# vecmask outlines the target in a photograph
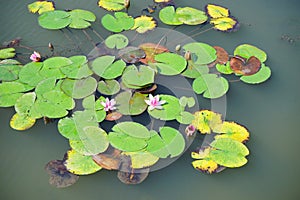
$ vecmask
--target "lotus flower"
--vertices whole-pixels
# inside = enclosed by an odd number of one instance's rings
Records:
[[[113,99],[109,100],[107,97],[105,100],[105,102],[101,102],[101,103],[104,107],[104,109],[105,111],[114,110],[116,109],[115,104],[116,106],[116,101]]]
[[[35,50],[33,54],[31,54],[30,59],[34,62],[39,62],[41,59],[41,55],[37,52]]]
[[[194,125],[190,124],[190,125],[186,127],[185,132],[187,136],[193,136],[194,132],[195,134],[196,128]]]
[[[160,101],[159,95],[154,96],[154,98],[150,93],[149,95],[149,99],[144,101],[149,105],[149,110],[158,109],[163,109],[162,105],[166,103],[166,102],[167,101],[163,100]]]

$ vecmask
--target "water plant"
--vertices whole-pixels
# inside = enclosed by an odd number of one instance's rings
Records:
[[[168,30],[155,40],[150,37],[159,33],[158,23],[153,17],[144,15],[133,17],[121,10],[129,8],[129,0],[100,0],[97,5],[109,11],[118,11],[102,16],[101,25],[111,33],[103,42],[95,44],[93,50],[87,55],[65,55],[44,56],[42,52],[31,51],[30,62],[22,64],[18,61],[18,48],[6,47],[0,50],[0,107],[14,107],[16,112],[9,123],[14,130],[26,130],[33,126],[38,119],[57,119],[58,132],[69,141],[70,150],[67,151],[63,159],[50,161],[45,168],[50,176],[49,182],[57,187],[67,187],[78,181],[78,175],[89,175],[102,169],[118,170],[118,178],[123,182],[129,184],[141,183],[148,175],[150,171],[159,169],[173,162],[187,150],[193,138],[203,135],[211,135],[213,139],[207,142],[191,153],[191,157],[196,160],[191,163],[194,168],[210,174],[222,171],[223,169],[240,167],[246,164],[249,151],[245,145],[249,138],[249,132],[245,127],[234,122],[225,121],[225,117],[216,112],[205,109],[199,110],[200,93],[204,98],[213,100],[222,97],[228,92],[232,77],[238,77],[243,83],[256,84],[266,81],[271,75],[271,69],[264,64],[268,58],[264,51],[250,44],[238,45],[231,56],[222,47],[214,46],[201,42],[181,40],[175,43],[166,39],[171,34],[179,35],[176,31]],[[159,18],[161,22],[171,26],[183,25],[202,26],[211,25],[206,31],[214,29],[225,32],[236,31],[239,25],[237,19],[231,16],[228,9],[219,5],[209,4],[205,6],[204,11],[189,7],[176,7],[172,0],[155,0],[154,4],[159,8]],[[92,27],[96,20],[96,15],[90,11],[78,9],[70,10],[57,10],[52,2],[38,1],[29,5],[28,9],[34,13],[39,12],[38,22],[41,27],[52,30],[71,29],[82,29],[88,40],[93,41],[84,29],[90,29],[98,36]],[[181,88],[189,91],[191,95],[177,95],[158,80],[167,79],[174,84],[183,77],[189,80],[190,88]],[[144,33],[148,34],[149,40],[145,39]]]

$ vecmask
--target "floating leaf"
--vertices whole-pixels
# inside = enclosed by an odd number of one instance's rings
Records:
[[[220,18],[212,19],[211,18],[210,23],[213,24],[215,29],[222,31],[232,31],[236,30],[238,25],[238,21],[235,19],[231,17],[222,17]]]
[[[61,135],[68,139],[73,140],[79,140],[79,136],[77,130],[77,128],[75,122],[73,118],[66,117],[61,119],[60,119],[57,126],[59,131]]]
[[[39,74],[45,78],[49,78],[53,77],[57,79],[65,78],[67,76],[61,72],[60,68],[72,64],[72,62],[70,59],[63,57],[52,57],[47,59],[43,62],[43,66],[42,68],[39,72]]]
[[[120,86],[118,81],[114,80],[104,80],[106,81],[102,81],[98,82],[98,85],[97,89],[101,94],[108,95],[113,95],[119,92],[120,90]]]
[[[124,68],[125,70],[126,64],[125,62],[121,60],[116,60],[115,62],[115,58],[116,57],[107,55],[108,56],[102,56],[95,59],[92,64],[92,69],[96,74],[105,79],[113,79],[121,75],[122,75]]]
[[[106,152],[100,154],[94,155],[93,156],[93,160],[100,166],[105,169],[112,170],[118,170],[120,166],[123,155],[121,155],[121,151],[113,148],[109,148]]]
[[[180,116],[181,111],[181,107],[179,101],[176,97],[169,95],[158,95],[160,96],[160,100],[165,101],[166,101],[166,103],[162,105],[163,109],[157,109],[149,110],[148,108],[148,113],[153,117],[157,119],[164,120],[172,120],[176,119],[177,116]]]
[[[213,131],[215,131],[217,132],[220,128],[222,124],[221,114],[216,113],[212,111],[206,110],[203,110],[195,112],[194,117],[195,117],[192,123],[202,134],[209,134]]]
[[[14,48],[3,48],[5,49],[0,49],[0,59],[5,59],[12,58],[16,55],[15,50]]]
[[[128,38],[124,35],[120,34],[114,34],[106,38],[105,43],[105,45],[109,48],[114,49],[112,48],[121,49],[127,46],[129,42]]]
[[[135,89],[139,89],[140,88],[148,85],[154,83],[154,78],[155,74],[154,70],[149,67],[150,66],[140,65],[138,69],[135,65],[131,65],[126,68],[122,76],[122,80],[126,87]]]
[[[134,21],[133,17],[129,16],[128,15],[127,13],[123,12],[115,12],[113,16],[109,14],[104,15],[101,20],[103,27],[110,31],[117,33],[124,31],[122,30],[127,30],[131,29],[134,25]]]
[[[156,26],[156,22],[153,17],[150,17],[148,16],[143,15],[134,19],[134,26],[130,29],[135,30],[139,33],[141,33],[141,34],[154,29]]]
[[[39,73],[43,65],[43,63],[39,62],[32,62],[23,66],[19,73],[19,80],[22,82],[27,84],[31,86],[35,86],[41,81],[45,78],[41,76],[40,73]]]
[[[209,155],[214,161],[220,165],[227,167],[233,168],[236,167],[240,167],[246,164],[247,162],[247,158],[246,160],[245,156],[249,155],[249,151],[245,145],[235,140],[228,138],[221,138],[213,141],[210,145],[213,148],[209,154]]]
[[[256,84],[261,83],[265,81],[269,78],[270,78],[271,74],[271,69],[263,64],[262,65],[260,69],[257,73],[250,76],[243,76],[239,79],[242,81],[246,83],[252,84]]]
[[[195,79],[192,86],[195,93],[199,94],[203,93],[203,97],[208,98],[215,99],[213,98],[218,98],[222,96],[228,92],[229,86],[228,82],[225,78],[221,77],[219,77],[215,74],[205,74]]]
[[[160,10],[159,15],[160,20],[164,23],[170,25],[180,25],[184,23],[177,18],[180,17],[176,14],[175,9],[173,6],[168,6]]]
[[[119,56],[127,63],[133,64],[134,63],[139,62],[142,57],[143,59],[146,55],[145,52],[141,49],[137,47],[129,46],[124,48],[119,51]]]
[[[181,112],[179,116],[176,117],[176,119],[179,123],[184,124],[191,124],[194,119],[194,115],[189,112],[184,111],[182,112]]]
[[[61,88],[64,93],[73,98],[77,99],[81,99],[88,96],[92,94],[96,91],[97,86],[97,82],[94,77],[90,77],[86,78],[77,80],[69,79],[64,79],[61,84]]]
[[[166,144],[159,134],[156,131],[152,130],[151,129],[150,134],[151,136],[149,140],[147,140],[147,144],[146,151],[151,153],[152,154],[161,158],[166,158],[169,154],[169,153],[166,147]]]
[[[248,140],[249,140],[249,134],[248,130],[244,127],[234,122],[229,122],[225,121],[221,126],[221,128],[216,132],[221,134],[216,135],[215,138],[215,139],[224,138],[229,138],[240,142],[244,142]]]
[[[261,66],[261,63],[259,59],[254,56],[249,57],[251,58],[246,59],[242,57],[238,56],[235,56],[230,59],[230,66],[231,68],[236,74],[241,75],[247,76],[252,75],[256,73],[260,70]]]
[[[244,58],[248,59],[252,56],[254,56],[259,59],[261,63],[265,62],[267,59],[267,54],[262,50],[252,45],[248,44],[241,44],[243,45],[239,45],[234,51],[234,55],[237,55]]]
[[[185,108],[187,106],[190,108],[194,106],[195,104],[195,99],[193,97],[189,97],[183,96],[179,99],[179,102],[181,106],[181,107]]]
[[[101,167],[94,162],[91,156],[85,156],[79,153],[74,150],[69,150],[67,153],[67,158],[64,164],[68,171],[74,174],[81,175],[85,175],[92,174],[102,169]]]
[[[227,52],[224,48],[217,46],[213,46],[213,47],[216,51],[217,59],[216,61],[217,63],[225,65],[229,59],[229,56]]]
[[[145,64],[152,63],[156,62],[154,58],[157,54],[161,54],[162,53],[170,51],[165,47],[158,44],[152,43],[144,43],[140,45],[139,44],[139,48],[143,50],[145,53],[146,54],[146,58],[139,59],[141,60],[139,61]]]
[[[192,60],[188,60],[187,68],[182,73],[183,76],[190,78],[196,78],[202,75],[203,74],[207,74],[209,73],[209,69],[207,65],[195,64]]]
[[[206,16],[205,12],[199,10],[194,8],[189,7],[185,7],[181,8],[179,6],[176,10],[177,19],[185,24],[190,25],[198,25],[203,23],[207,21],[208,17]]]
[[[104,152],[108,148],[109,144],[109,143],[106,132],[97,126],[87,126],[82,129],[84,130],[80,132],[79,136],[80,140],[70,140],[70,146],[79,153],[83,154],[84,155],[95,155]]]
[[[138,123],[134,122],[122,122],[117,124],[111,129],[115,132],[120,132],[128,135],[132,137],[138,138],[142,138],[146,139],[150,137],[150,134],[148,129],[144,126]]]
[[[187,62],[183,57],[177,54],[173,53],[166,52],[166,53],[157,54],[155,57],[155,61],[157,61],[158,62],[154,65],[158,68],[158,72],[163,75],[175,75],[179,74],[186,68]]]
[[[118,149],[122,151],[133,152],[138,151],[146,147],[147,145],[146,141],[144,140],[145,139],[132,137],[124,133],[120,132],[110,132],[108,136],[110,143],[113,147]]]
[[[191,157],[195,159],[199,159],[192,162],[193,167],[196,169],[209,174],[215,173],[221,170],[224,167],[219,166],[217,163],[210,158],[209,154],[212,148],[210,147],[205,147],[191,153]]]
[[[70,13],[65,11],[57,10],[53,10],[55,11],[50,11],[42,13],[39,17],[38,20],[40,26],[46,29],[55,30],[64,28],[70,24],[71,22]]]
[[[33,92],[28,92],[30,93],[26,93],[19,97],[16,102],[15,107],[16,112],[21,115],[28,116],[32,118],[38,118],[42,116],[38,115],[40,116],[35,116],[35,114],[32,115],[31,111],[33,108],[34,103],[36,99],[36,94]],[[34,111],[33,112],[34,114]]]
[[[213,18],[227,17],[231,14],[230,13],[229,9],[226,8],[218,5],[212,4],[207,4],[205,7],[206,12],[209,16]]]
[[[125,152],[124,155],[130,156],[131,160],[131,167],[134,169],[139,169],[152,166],[153,165],[159,160],[159,157],[155,156],[150,153],[146,152]]]
[[[37,13],[41,14],[45,12],[52,11],[56,8],[54,8],[54,3],[51,1],[37,1],[35,2],[34,2],[28,5],[28,10],[32,13],[34,13],[39,12]]]
[[[20,71],[22,66],[18,61],[10,59],[7,59],[0,62],[0,81],[10,81],[17,80],[18,78],[19,71]]]
[[[125,8],[126,4],[124,3],[127,1],[123,0],[99,0],[98,3],[99,6],[109,11],[119,11]]]
[[[32,118],[27,115],[24,115],[17,113],[15,114],[14,114],[10,121],[10,125],[13,129],[18,130],[25,130],[30,128],[34,125],[36,120],[34,119],[36,118]]]
[[[121,113],[117,112],[110,112],[112,113],[108,113],[105,118],[106,120],[111,121],[115,121],[119,119],[123,116]]]
[[[86,10],[78,9],[74,9],[69,12],[71,21],[69,25],[70,28],[81,29],[87,28],[87,27],[91,26],[90,22],[94,22],[96,20],[96,16],[91,12]]]
[[[233,71],[230,66],[230,62],[228,62],[224,65],[218,63],[217,65],[216,63],[216,67],[217,71],[218,71],[223,74],[232,74],[233,72]]]
[[[193,43],[189,43],[183,46],[183,48],[186,52],[190,52],[192,56],[192,59],[196,65],[197,64],[203,65],[211,63],[217,59],[216,51],[213,47],[209,45],[204,43],[195,42]]]
[[[115,98],[118,105],[117,107],[119,112],[124,115],[138,115],[144,112],[147,108],[147,104],[145,103],[146,95],[136,92],[133,94],[129,91],[124,91],[116,96],[116,98]]]
[[[61,72],[67,76],[69,78],[76,79],[80,79],[85,78],[93,74],[93,73],[89,68],[88,64],[86,63],[88,62],[86,56],[81,56],[81,55],[79,56],[73,56],[68,59],[73,62],[72,63],[72,64],[65,66],[64,66],[60,68]]]

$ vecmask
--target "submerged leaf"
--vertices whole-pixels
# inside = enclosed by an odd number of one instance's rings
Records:
[[[119,51],[119,56],[127,63],[133,64],[134,63],[139,62],[140,59],[145,57],[146,56],[145,52],[141,49],[137,47],[131,46],[129,46],[124,48]]]
[[[123,155],[121,155],[121,151],[113,148],[109,148],[107,151],[96,155],[93,155],[93,160],[100,166],[105,169],[110,170],[118,170],[120,166],[122,160],[121,160]]]

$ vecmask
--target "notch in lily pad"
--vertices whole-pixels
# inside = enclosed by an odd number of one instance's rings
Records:
[[[104,15],[101,20],[103,27],[112,32],[118,33],[123,31],[126,30],[130,30],[134,25],[134,21],[133,17],[129,16],[127,13],[123,12],[115,12],[113,16],[109,14]]]
[[[129,42],[128,38],[125,35],[121,34],[113,34],[106,38],[105,43],[105,44],[108,48],[112,49],[116,48],[117,49],[121,49],[127,46]]]

